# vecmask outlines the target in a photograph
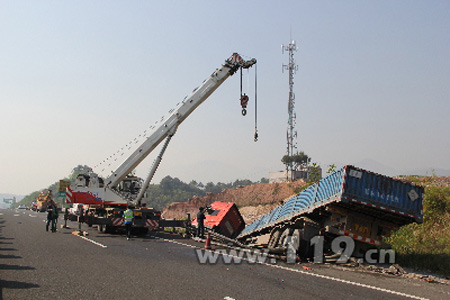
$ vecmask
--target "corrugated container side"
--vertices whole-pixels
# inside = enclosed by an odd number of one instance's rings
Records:
[[[342,168],[319,181],[319,182],[310,186],[303,191],[287,200],[284,204],[277,207],[270,212],[246,227],[240,235],[241,236],[254,232],[268,226],[274,225],[285,220],[301,214],[305,212],[326,204],[333,201],[339,200],[342,193],[343,179],[345,170]]]
[[[365,202],[379,208],[413,217],[420,223],[422,220],[422,209],[423,189],[422,187],[410,184],[388,177],[351,166],[347,166],[346,171],[346,175],[345,186],[343,196],[343,201],[360,201]]]

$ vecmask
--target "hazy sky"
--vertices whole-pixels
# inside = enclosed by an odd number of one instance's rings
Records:
[[[229,182],[239,178],[257,180],[283,168],[280,158],[286,153],[288,74],[281,69],[288,61],[288,55],[281,52],[281,44],[289,44],[291,32],[299,47],[295,54],[298,70],[295,76],[296,110],[299,147],[320,164],[356,164],[362,161],[375,161],[400,173],[421,169],[450,169],[450,1],[139,1],[15,1],[1,0],[0,6],[0,193],[26,194],[46,187],[67,175],[79,164],[95,166],[113,154],[123,159],[120,150],[159,120],[235,52],[258,59],[258,116],[259,142],[254,143],[254,69],[245,73],[244,88],[251,98],[247,117],[242,117],[239,102],[239,76],[235,75],[226,82],[180,126],[165,155],[153,182],[169,175],[188,182],[192,179],[204,182]],[[158,150],[137,168],[137,175],[145,177]]]

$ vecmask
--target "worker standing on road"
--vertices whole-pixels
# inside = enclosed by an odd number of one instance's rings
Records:
[[[53,204],[52,204],[47,207],[47,215],[46,232],[47,230],[48,232],[50,223],[51,223],[51,229],[53,233],[54,223],[55,222],[54,215],[54,208]]]
[[[127,240],[129,240],[131,237],[131,230],[134,217],[134,214],[132,210],[131,211],[131,206],[128,206],[127,210],[125,210],[123,216],[126,229]]]
[[[203,207],[200,207],[197,216],[197,225],[198,223],[197,230],[197,237],[202,238],[204,238],[204,224],[205,214],[203,213],[204,209]]]
[[[56,232],[57,227],[58,213],[58,208],[56,204],[57,203],[53,203],[53,217],[52,228],[52,232]]]

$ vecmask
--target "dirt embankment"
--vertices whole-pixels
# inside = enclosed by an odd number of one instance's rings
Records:
[[[232,202],[237,205],[247,225],[251,223],[277,206],[283,201],[295,194],[306,184],[302,179],[297,181],[288,183],[259,183],[249,186],[244,186],[233,189],[225,190],[217,194],[209,194],[204,197],[194,197],[186,202],[174,202],[164,209],[162,217],[166,219],[176,219],[185,218],[189,212],[191,217],[195,217],[200,206],[206,206],[216,201],[227,202]]]

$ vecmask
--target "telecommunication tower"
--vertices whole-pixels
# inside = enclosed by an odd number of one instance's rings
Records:
[[[289,62],[287,65],[283,64],[282,66],[282,70],[288,70],[289,74],[289,90],[288,111],[288,115],[287,142],[287,155],[292,156],[298,154],[297,136],[296,123],[295,102],[294,83],[294,75],[298,69],[298,66],[295,61],[294,56],[294,52],[298,50],[295,40],[291,40],[291,42],[287,45],[282,45],[282,53],[288,52],[289,58]],[[291,171],[291,176],[293,176],[294,171],[297,171],[297,165],[291,162],[292,163],[286,164],[286,168],[287,174]]]

